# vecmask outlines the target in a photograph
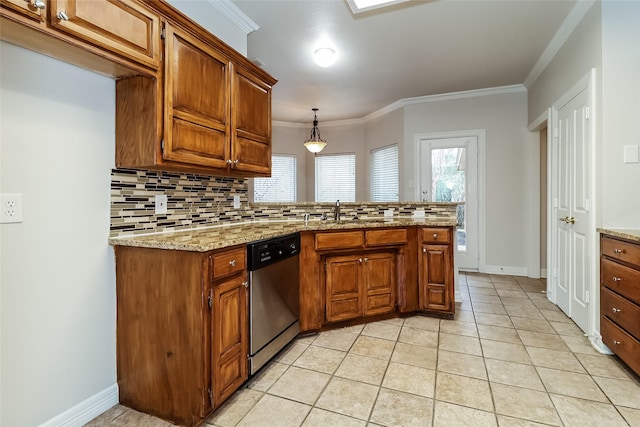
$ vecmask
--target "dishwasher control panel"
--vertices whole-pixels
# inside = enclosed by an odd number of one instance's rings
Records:
[[[247,250],[248,270],[252,271],[266,266],[284,259],[298,255],[300,248],[300,238],[298,233],[290,235],[254,242],[247,245]]]

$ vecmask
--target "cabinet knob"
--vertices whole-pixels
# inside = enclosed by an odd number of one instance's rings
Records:
[[[434,239],[437,239],[438,235],[437,233],[434,233],[433,236]]]
[[[233,163],[234,167],[238,165],[239,161],[239,159],[237,159],[233,161]]]
[[[621,312],[621,309],[615,308],[616,307],[612,308],[612,312],[614,313],[618,313]]]
[[[367,261],[368,263],[368,259],[366,256],[364,259],[365,264]]]
[[[230,261],[229,260],[229,264],[231,267],[235,267],[236,265],[236,261],[235,259]]]
[[[626,251],[623,249],[614,249],[614,253],[619,254],[623,253]]]
[[[248,288],[249,284],[249,282],[247,281],[245,281],[241,284],[246,288]]]
[[[423,247],[422,249],[423,253],[426,253],[427,252],[426,248]]]
[[[44,1],[39,0],[35,0],[33,3],[34,6],[39,9],[44,9],[46,4],[45,3]]]
[[[613,343],[615,345],[620,345],[621,343],[620,341],[614,340]]]
[[[69,19],[68,15],[63,11],[59,11],[57,15],[56,15],[59,20],[61,20],[68,21]]]
[[[358,261],[360,262],[358,263],[361,263],[363,262],[363,259],[361,258],[360,257]]]
[[[619,277],[614,276],[613,278],[613,282],[620,282],[622,279]]]

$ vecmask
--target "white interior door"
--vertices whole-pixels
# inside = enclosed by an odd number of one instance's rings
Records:
[[[590,212],[591,134],[589,126],[588,90],[585,89],[558,109],[556,122],[557,136],[554,140],[555,145],[554,150],[556,157],[554,176],[556,182],[554,186],[555,226],[556,298],[556,304],[586,332],[589,328],[589,292],[591,280],[591,247],[589,227],[590,221]]]
[[[419,140],[420,162],[420,199],[424,201],[447,202],[465,202],[458,206],[457,248],[456,263],[460,269],[472,271],[479,271],[478,240],[478,136],[457,137],[432,139],[423,139]]]

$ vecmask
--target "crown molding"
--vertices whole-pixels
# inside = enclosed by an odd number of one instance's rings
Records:
[[[230,0],[206,0],[208,2],[234,24],[248,35],[260,28],[257,24],[243,12]]]
[[[523,83],[525,87],[530,88],[540,76],[555,56],[590,9],[596,2],[596,0],[578,0],[566,18],[560,26]]]
[[[456,92],[408,98],[401,99],[369,114],[361,118],[330,121],[321,122],[323,126],[338,126],[362,124],[374,119],[385,115],[400,108],[411,105],[433,102],[437,102],[461,99],[504,94],[526,92],[527,88],[521,84],[513,85]],[[279,121],[272,121],[273,125],[284,127],[299,127],[300,123]]]

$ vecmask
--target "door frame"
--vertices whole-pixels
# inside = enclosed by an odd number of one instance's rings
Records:
[[[478,205],[477,219],[478,229],[478,262],[479,272],[486,272],[486,255],[485,251],[486,227],[485,215],[486,185],[486,176],[485,172],[486,156],[486,129],[471,129],[467,130],[461,130],[423,133],[414,135],[414,151],[416,155],[414,158],[414,183],[421,183],[421,169],[420,164],[421,156],[420,141],[427,139],[441,139],[454,138],[475,137],[477,140],[477,189],[478,195],[477,199]],[[421,200],[420,185],[415,185],[414,194],[414,200],[418,201]],[[458,301],[458,295],[456,295],[456,301]],[[456,248],[454,255],[458,252]]]
[[[556,187],[558,179],[557,169],[558,167],[554,152],[557,136],[557,120],[558,110],[583,91],[587,89],[590,121],[589,130],[591,140],[590,155],[590,189],[589,193],[590,211],[588,227],[590,231],[590,247],[588,251],[590,255],[590,281],[588,285],[589,293],[589,325],[586,332],[589,336],[592,343],[598,347],[594,341],[599,339],[600,335],[596,328],[599,315],[599,275],[598,268],[599,248],[596,229],[596,215],[597,211],[596,194],[596,120],[596,69],[592,68],[589,73],[580,79],[550,107],[551,125],[547,128],[551,129],[547,153],[548,159],[548,214],[549,233],[548,246],[547,298],[555,304],[557,300],[557,288],[556,284],[558,256],[556,252],[557,236],[557,229],[555,225],[558,220],[556,211],[557,203]]]

